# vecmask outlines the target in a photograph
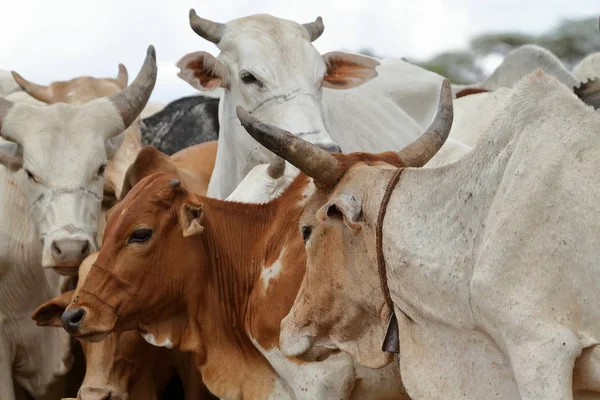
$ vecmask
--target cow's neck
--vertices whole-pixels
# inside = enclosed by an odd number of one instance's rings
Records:
[[[299,205],[298,185],[292,184],[291,190],[275,201],[263,205],[227,202],[206,198],[203,203],[205,229],[202,240],[208,258],[204,282],[198,285],[198,293],[190,293],[191,298],[201,298],[198,308],[192,311],[197,313],[197,324],[201,341],[201,351],[196,351],[196,359],[203,378],[210,390],[222,397],[233,397],[243,393],[244,398],[264,398],[277,387],[278,376],[257,348],[255,342],[263,348],[278,344],[280,322],[290,309],[302,277],[297,272],[279,272],[296,276],[289,289],[276,284],[278,277],[274,276],[269,289],[264,286],[263,271],[280,261],[282,254],[287,255],[291,250],[285,247],[293,233],[299,237],[295,215],[299,216]],[[284,199],[298,197],[288,208]],[[285,208],[287,219],[276,217]],[[298,245],[293,247],[303,250],[301,238]]]
[[[34,222],[30,216],[29,203],[26,197],[25,186],[27,182],[26,174],[21,170],[13,173],[0,165],[0,316],[29,319],[30,313],[40,304],[59,294],[60,284],[63,280],[53,271],[45,271],[41,265],[41,247]]]
[[[384,225],[384,252],[387,261],[388,281],[394,304],[415,321],[421,318],[463,328],[475,326],[470,305],[470,285],[479,247],[492,204],[512,151],[508,143],[511,139],[510,135],[494,132],[487,141],[482,139],[479,146],[456,163],[436,168],[408,169],[402,174],[389,203]],[[376,221],[379,205],[392,171],[387,170],[383,179],[373,176],[372,181],[377,181],[377,189],[371,191],[368,209],[369,220]]]

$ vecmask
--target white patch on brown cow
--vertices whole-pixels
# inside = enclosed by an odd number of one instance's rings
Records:
[[[153,334],[147,332],[145,333],[141,333],[141,335],[146,342],[154,346],[159,347],[164,347],[169,349],[173,348],[173,344],[169,338],[168,337],[161,343],[157,343],[155,338]]]
[[[264,287],[265,291],[268,288],[270,280],[278,275],[281,271],[282,265],[278,258],[272,265],[268,267],[264,267],[261,273],[261,278],[263,282]],[[282,255],[285,249],[283,249],[281,253]],[[280,257],[281,259],[281,254]]]

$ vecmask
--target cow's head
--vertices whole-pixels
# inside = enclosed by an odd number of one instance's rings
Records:
[[[320,147],[330,151],[339,151],[339,147],[330,137],[324,125],[321,104],[322,87],[337,89],[348,89],[359,85],[377,76],[376,67],[379,63],[374,59],[359,55],[335,52],[322,55],[310,44],[324,32],[324,25],[320,17],[314,22],[303,24],[266,15],[255,15],[231,21],[225,24],[217,23],[200,18],[191,9],[190,23],[193,30],[202,37],[216,44],[221,52],[217,58],[206,52],[197,52],[186,55],[177,64],[181,71],[178,76],[199,90],[209,90],[219,87],[226,89],[223,100],[224,119],[235,118],[235,107],[240,104],[251,113],[264,121],[294,132],[301,132],[302,137]],[[272,156],[265,152],[259,157],[264,163],[273,161]]]
[[[203,231],[202,222],[203,218],[202,205],[194,194],[190,192],[170,159],[151,146],[145,146],[129,169],[123,187],[122,198],[109,212],[102,248],[83,285],[77,289],[73,302],[63,314],[63,327],[75,337],[87,340],[100,340],[110,332],[137,329],[147,333],[146,339],[156,344],[170,347],[176,339],[160,329],[177,324],[187,303],[186,295],[181,290],[187,281],[206,282],[206,277],[196,277],[204,270],[199,267],[208,263],[203,257],[204,252],[189,251],[199,247],[198,237]]]
[[[112,399],[128,400],[132,387],[138,384],[147,386],[154,385],[160,386],[165,381],[141,380],[150,377],[160,355],[164,357],[159,348],[149,345],[137,332],[131,331],[114,333],[98,343],[81,341],[86,363],[86,371],[84,380],[78,394],[79,400]],[[39,326],[47,326],[62,327],[61,317],[65,309],[73,301],[74,291],[69,291],[39,306],[34,312],[32,317]],[[90,268],[97,257],[97,253],[93,253],[84,260],[79,269],[79,277],[78,288],[82,285],[86,278]],[[168,375],[157,377],[168,379]]]
[[[43,107],[10,102],[0,98],[0,136],[19,145],[23,150],[19,153],[11,153],[12,157],[0,157],[0,161],[7,167],[18,171],[24,182],[24,194],[29,203],[30,211],[43,245],[42,265],[47,268],[54,268],[60,273],[72,274],[87,255],[96,249],[95,240],[102,197],[105,168],[110,154],[108,141],[132,123],[148,101],[156,79],[156,58],[154,48],[150,45],[143,68],[132,84],[114,96],[97,99],[81,105],[58,103]],[[15,161],[15,154],[20,154],[19,159]]]
[[[375,368],[384,366],[391,361],[391,353],[381,352],[381,345],[391,310],[387,306],[381,289],[376,260],[374,224],[364,222],[365,209],[378,211],[380,199],[374,200],[368,195],[372,192],[373,183],[389,177],[395,167],[421,167],[440,149],[449,134],[452,123],[452,97],[449,81],[444,81],[437,115],[428,130],[417,140],[397,153],[368,154],[360,153],[332,155],[303,140],[297,136],[261,122],[240,108],[238,114],[242,123],[251,135],[263,145],[313,178],[314,186],[300,220],[299,230],[304,240],[307,254],[307,270],[296,300],[288,316],[282,321],[280,343],[282,351],[288,355],[314,360],[336,348],[349,353],[365,366]]]

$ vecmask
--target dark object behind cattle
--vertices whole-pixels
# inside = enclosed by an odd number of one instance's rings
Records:
[[[219,99],[203,96],[191,96],[179,99],[167,105],[162,111],[142,120],[141,128],[142,144],[154,146],[167,155],[172,155],[178,151],[196,144],[218,139],[219,126],[218,117],[218,111]]]

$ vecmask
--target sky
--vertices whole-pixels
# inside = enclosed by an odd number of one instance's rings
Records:
[[[0,69],[15,70],[27,79],[42,84],[84,75],[99,77],[116,76],[118,63],[124,63],[128,69],[131,83],[141,66],[148,44],[156,47],[159,72],[156,86],[151,100],[166,103],[198,92],[177,76],[176,62],[187,53],[202,50],[218,55],[217,47],[196,35],[189,26],[188,11],[193,7],[199,16],[219,22],[224,22],[251,14],[266,13],[303,23],[313,21],[318,15],[323,17],[325,28],[323,35],[312,44],[322,53],[335,50],[352,51],[367,48],[387,57],[425,59],[439,52],[466,48],[471,37],[485,32],[518,31],[526,33],[540,33],[552,28],[563,19],[596,16],[600,10],[600,0],[303,0],[299,1],[267,0],[223,0],[217,1],[173,0],[6,0],[1,6],[0,41]]]

